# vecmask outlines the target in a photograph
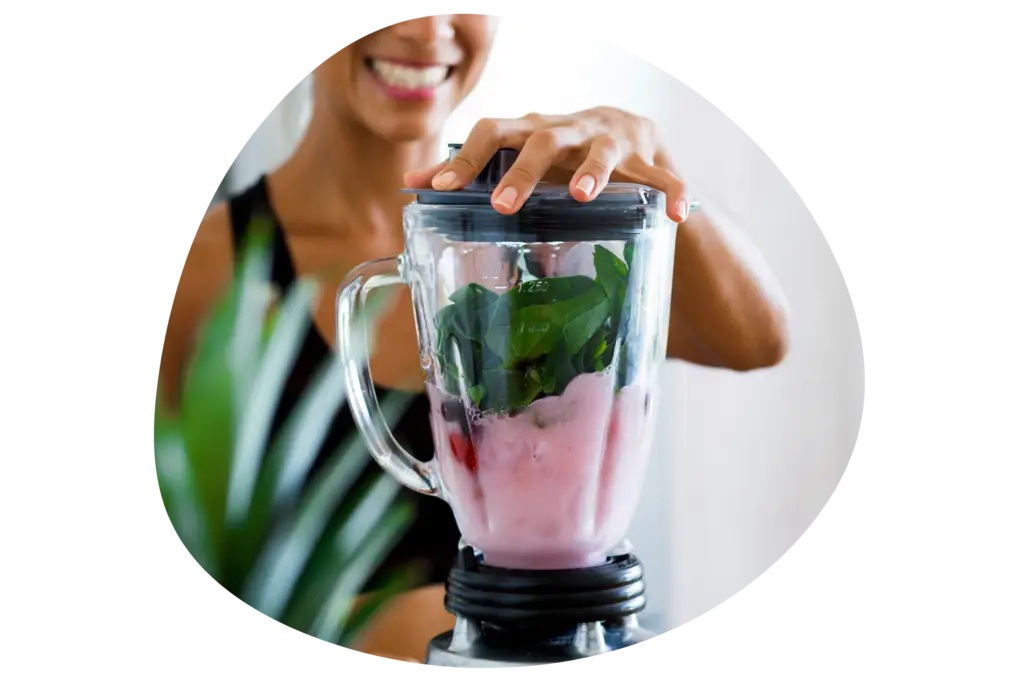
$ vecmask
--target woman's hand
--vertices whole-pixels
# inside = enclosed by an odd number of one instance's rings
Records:
[[[433,187],[438,190],[457,190],[470,184],[499,148],[511,148],[520,152],[516,162],[493,191],[492,204],[499,213],[512,214],[519,210],[540,181],[567,183],[574,198],[582,203],[593,200],[610,181],[623,181],[648,185],[667,194],[666,209],[670,218],[681,224],[690,212],[686,187],[657,138],[656,130],[651,120],[609,107],[601,107],[563,116],[531,114],[517,119],[483,119],[477,123],[454,160],[408,173],[404,182],[411,188]]]

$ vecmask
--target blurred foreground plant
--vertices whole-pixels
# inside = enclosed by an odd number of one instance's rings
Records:
[[[207,323],[185,373],[178,412],[170,415],[157,404],[155,438],[158,478],[166,510],[181,540],[200,565],[224,587],[260,611],[292,627],[328,641],[351,645],[371,617],[386,601],[412,583],[410,571],[389,576],[382,587],[356,603],[371,576],[411,522],[412,506],[396,500],[400,484],[378,471],[369,486],[354,485],[368,462],[368,452],[357,430],[310,475],[335,413],[344,401],[344,379],[338,358],[330,355],[272,441],[271,430],[284,385],[310,327],[312,305],[319,288],[315,281],[298,280],[276,308],[271,311],[269,222],[254,221],[230,290]],[[392,427],[408,406],[410,396],[389,391],[380,404]],[[372,305],[363,319],[371,321],[376,313]]]

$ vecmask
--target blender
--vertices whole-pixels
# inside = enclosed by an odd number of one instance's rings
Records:
[[[482,667],[539,664],[587,657],[631,645],[650,637],[636,617],[645,606],[643,569],[625,537],[641,491],[649,451],[660,365],[665,357],[675,232],[661,192],[642,185],[611,183],[591,202],[578,203],[564,186],[541,183],[516,215],[499,214],[490,204],[493,189],[516,160],[515,150],[499,150],[472,184],[458,191],[411,190],[415,198],[404,210],[405,250],[399,257],[368,262],[352,270],[338,294],[338,346],[345,368],[349,406],[375,460],[392,476],[419,493],[442,497],[452,508],[463,539],[446,585],[445,607],[457,618],[454,629],[429,642],[427,664]],[[435,447],[434,459],[422,463],[398,445],[381,414],[362,349],[369,340],[369,328],[358,319],[374,289],[398,283],[410,285]],[[450,158],[461,146],[450,145]]]

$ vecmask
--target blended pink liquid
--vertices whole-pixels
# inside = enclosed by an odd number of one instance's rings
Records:
[[[530,569],[560,569],[590,566],[605,562],[607,552],[624,538],[641,491],[649,444],[649,405],[646,392],[636,383],[614,393],[614,378],[608,373],[577,375],[561,396],[542,398],[514,416],[491,414],[473,416],[468,439],[459,423],[446,421],[441,411],[443,400],[451,398],[428,384],[440,477],[444,493],[452,507],[465,541],[483,553],[485,563],[500,567]]]

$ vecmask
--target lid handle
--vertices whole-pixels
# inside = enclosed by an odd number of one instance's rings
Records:
[[[511,168],[519,154],[516,150],[505,148],[497,151],[474,180],[465,190],[478,191],[493,191],[504,176]],[[457,144],[449,144],[449,162],[453,161],[462,147],[462,143]]]

